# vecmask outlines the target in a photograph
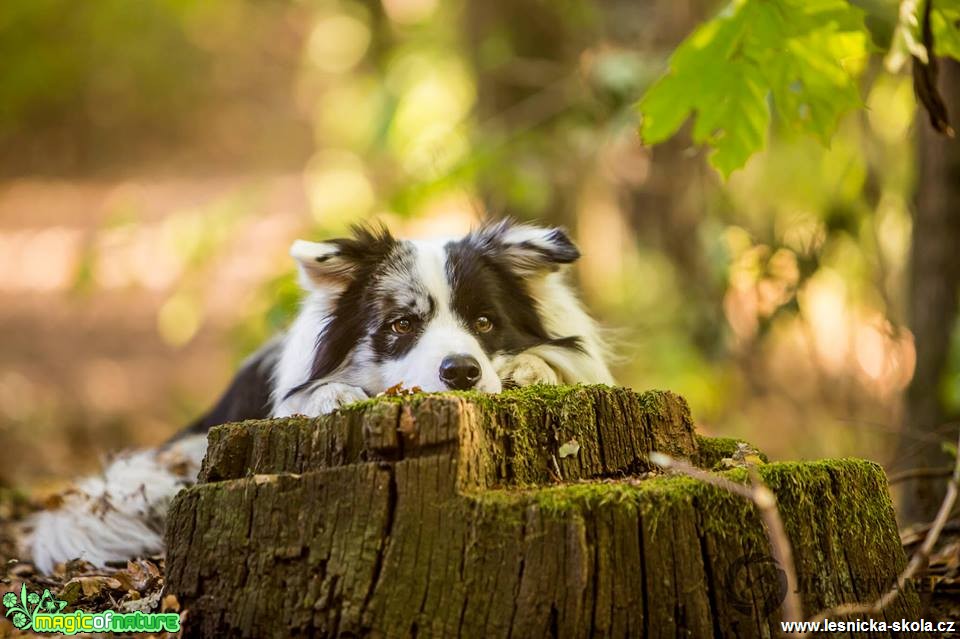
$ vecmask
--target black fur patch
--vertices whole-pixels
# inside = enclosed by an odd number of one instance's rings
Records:
[[[536,301],[532,297],[522,276],[513,271],[508,264],[498,258],[499,247],[490,241],[490,236],[479,231],[447,245],[447,275],[453,289],[452,308],[467,326],[472,326],[478,316],[484,315],[493,322],[493,330],[487,333],[474,333],[488,355],[496,353],[517,353],[535,346],[549,344],[581,350],[580,337],[574,336],[557,338],[548,334],[541,319]]]
[[[248,360],[236,375],[228,388],[211,410],[166,442],[170,444],[186,436],[205,433],[213,426],[252,419],[261,419],[269,417],[271,412],[271,386],[270,379],[273,366],[279,357],[282,346],[281,340],[274,340]]]
[[[412,286],[405,293],[406,300],[393,299],[389,296],[381,297],[378,316],[382,318],[372,334],[372,347],[377,362],[399,358],[413,349],[425,329],[427,324],[436,312],[436,302],[433,297],[424,291],[418,290],[416,286]],[[391,327],[393,321],[405,319],[411,323],[412,329],[408,334],[395,334]],[[418,297],[427,301],[427,309],[420,310],[417,305],[408,303],[409,299]]]
[[[547,236],[549,246],[544,248],[538,246],[538,250],[543,254],[546,259],[559,264],[568,264],[577,261],[581,255],[579,250],[562,229],[553,229]]]
[[[560,265],[574,262],[580,258],[580,251],[570,239],[564,230],[558,228],[550,230],[537,242],[529,240],[512,243],[509,238],[516,225],[512,220],[507,219],[494,223],[489,223],[469,235],[473,242],[487,254],[524,267],[529,270],[537,270],[541,269],[554,270]]]
[[[385,263],[402,262],[411,258],[409,248],[395,238],[384,228],[372,229],[365,227],[353,227],[353,238],[335,240],[331,243],[338,246],[338,256],[352,264],[350,281],[337,300],[329,321],[317,339],[316,352],[308,382],[329,376],[342,364],[350,353],[367,334],[379,328],[380,313],[376,306],[375,293],[375,283]],[[288,397],[298,391],[299,387],[288,392]]]

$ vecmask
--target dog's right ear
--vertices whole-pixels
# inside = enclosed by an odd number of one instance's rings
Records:
[[[314,242],[303,240],[295,240],[290,249],[290,255],[298,261],[301,286],[307,290],[343,290],[361,274],[377,264],[396,246],[397,242],[386,229],[373,229],[365,227],[353,227],[353,237],[322,242]]]
[[[303,240],[295,240],[290,249],[290,255],[298,262],[301,287],[307,290],[338,288],[344,288],[352,278],[351,273],[354,269],[354,265],[342,256],[339,245],[336,241],[326,242],[314,242]]]

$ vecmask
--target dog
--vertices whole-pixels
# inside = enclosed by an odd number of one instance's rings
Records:
[[[318,416],[378,394],[397,384],[425,391],[472,390],[495,394],[507,386],[570,383],[612,383],[606,348],[597,327],[566,280],[565,268],[581,255],[564,230],[526,225],[507,220],[487,224],[454,240],[399,240],[383,228],[355,227],[350,237],[320,243],[297,240],[291,248],[305,295],[298,315],[286,332],[268,342],[242,365],[234,380],[213,409],[159,448],[121,456],[108,464],[102,475],[85,479],[63,494],[58,507],[33,514],[25,524],[24,547],[39,571],[48,572],[58,563],[79,557],[97,566],[162,552],[164,515],[171,499],[182,488],[193,483],[205,452],[207,431],[214,425],[244,420],[295,415]]]

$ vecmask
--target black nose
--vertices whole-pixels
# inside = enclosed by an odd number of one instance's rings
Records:
[[[472,356],[464,354],[450,355],[443,359],[440,366],[439,373],[440,378],[449,388],[457,390],[464,390],[472,388],[477,383],[481,376],[481,369],[478,361]]]

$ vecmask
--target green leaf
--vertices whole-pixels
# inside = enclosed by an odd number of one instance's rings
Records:
[[[818,137],[826,145],[844,113],[861,105],[857,79],[871,47],[862,12],[844,0],[734,0],[718,17],[702,25],[678,47],[671,58],[669,71],[648,90],[637,105],[642,117],[640,133],[646,144],[660,143],[675,134],[689,117],[696,116],[692,132],[693,142],[711,147],[710,163],[725,176],[744,165],[751,155],[766,145],[773,101],[783,124]]]
[[[940,56],[948,56],[960,60],[960,2],[937,2],[931,11],[931,26],[933,33],[935,53]]]

